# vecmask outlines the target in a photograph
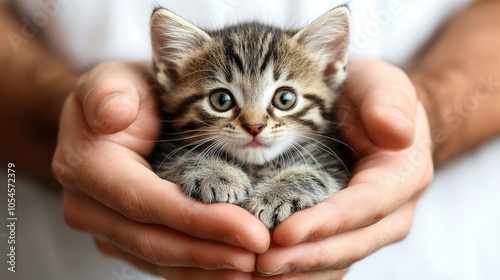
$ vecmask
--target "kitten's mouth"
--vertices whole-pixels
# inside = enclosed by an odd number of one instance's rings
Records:
[[[264,144],[255,137],[246,145],[246,147],[251,148],[264,148],[269,146],[265,144]]]
[[[255,136],[246,138],[244,142],[239,145],[232,146],[231,152],[232,156],[243,162],[247,164],[252,164],[263,165],[278,157],[283,151],[286,147],[287,143],[282,144],[272,137],[259,135]]]

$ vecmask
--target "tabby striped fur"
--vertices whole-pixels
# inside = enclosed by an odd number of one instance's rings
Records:
[[[257,23],[246,23],[211,32],[204,31],[165,9],[156,9],[150,22],[154,55],[155,73],[164,116],[165,129],[153,161],[154,167],[160,177],[179,184],[188,195],[206,203],[227,202],[241,205],[258,217],[271,229],[295,212],[321,202],[346,186],[349,176],[347,169],[338,156],[335,126],[332,120],[334,102],[338,98],[347,75],[350,15],[347,7],[341,6],[327,13],[300,31],[291,32]]]

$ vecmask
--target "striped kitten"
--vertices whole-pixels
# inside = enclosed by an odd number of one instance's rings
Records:
[[[164,134],[155,155],[153,165],[159,176],[180,185],[189,196],[206,203],[226,202],[241,205],[260,219],[271,230],[296,211],[313,206],[331,196],[346,186],[349,179],[348,171],[336,154],[337,144],[332,119],[334,101],[338,98],[347,74],[350,16],[348,8],[340,5],[298,32],[289,32],[257,23],[241,24],[213,32],[203,31],[169,11],[161,8],[154,11],[151,23],[151,32],[154,55],[155,75],[158,84],[165,126]]]

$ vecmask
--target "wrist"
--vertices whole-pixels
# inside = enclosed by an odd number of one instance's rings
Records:
[[[500,113],[497,108],[500,104],[500,84],[491,75],[483,74],[474,75],[476,79],[470,79],[473,74],[458,69],[448,70],[444,67],[441,71],[427,71],[416,68],[409,70],[408,74],[416,89],[419,98],[424,106],[428,116],[433,146],[433,158],[436,166],[441,165],[456,156],[479,145],[490,138],[500,134],[500,128],[494,120],[500,119]]]
[[[414,62],[408,73],[415,86],[428,114],[432,136],[435,148],[433,156],[436,164],[441,164],[451,158],[475,147],[495,136],[500,134],[500,127],[496,120],[500,119],[500,73],[498,69],[500,38],[492,35],[498,33],[500,26],[500,21],[497,15],[500,10],[500,1],[482,1],[476,2],[460,13],[444,26],[437,37],[427,47]]]

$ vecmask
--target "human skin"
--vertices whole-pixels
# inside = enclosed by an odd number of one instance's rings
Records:
[[[19,21],[8,8],[6,4],[0,4],[0,33],[2,37],[0,41],[0,120],[0,130],[3,136],[0,141],[0,164],[6,165],[7,161],[15,163],[33,178],[46,185],[57,186],[56,181],[52,178],[50,165],[56,145],[58,126],[62,105],[69,92],[73,89],[79,74],[64,63],[62,59],[51,52],[42,42],[39,36],[29,39],[27,43],[14,48],[6,38],[9,33],[22,34],[23,23]]]
[[[160,129],[154,96],[145,80],[147,64],[108,63],[97,67],[82,77],[72,95],[67,99],[60,128],[60,141],[54,160],[54,172],[64,187],[64,211],[66,220],[73,228],[92,233],[102,251],[125,259],[149,271],[176,279],[235,279],[257,277],[251,273],[255,268],[260,275],[301,273],[310,278],[312,273],[321,279],[326,274],[343,273],[350,264],[382,246],[402,239],[409,231],[415,200],[430,182],[433,172],[427,121],[423,107],[419,104],[412,84],[403,71],[384,62],[373,60],[352,60],[351,75],[343,99],[339,103],[338,118],[351,130],[346,131],[346,138],[358,139],[349,143],[361,158],[353,171],[354,175],[348,188],[323,203],[295,214],[275,229],[272,236],[273,244],[269,249],[271,236],[261,222],[243,209],[229,204],[203,204],[186,197],[175,184],[157,178],[144,158],[152,151]],[[423,159],[414,166],[409,158],[417,153]],[[230,271],[217,269],[229,267],[243,272]],[[336,255],[329,255],[330,248],[335,248]],[[365,126],[374,126],[378,129],[364,130]],[[303,259],[304,254],[315,257]],[[309,272],[321,268],[326,270]]]
[[[477,3],[455,18],[439,35],[408,72],[413,85],[405,74],[395,67],[379,61],[352,61],[351,75],[367,83],[349,83],[338,118],[353,127],[350,131],[345,131],[347,138],[357,138],[352,144],[363,159],[357,166],[349,188],[316,207],[295,214],[277,228],[271,236],[257,219],[236,206],[223,204],[207,205],[196,203],[186,197],[172,184],[156,178],[143,158],[148,155],[159,132],[158,121],[145,79],[143,64],[117,63],[101,65],[80,79],[80,83],[68,98],[62,116],[58,148],[53,163],[54,173],[64,187],[64,212],[69,225],[94,235],[99,248],[105,253],[122,258],[144,269],[176,279],[251,279],[263,274],[280,274],[266,279],[304,278],[311,279],[340,278],[350,264],[387,244],[404,238],[410,227],[415,203],[432,178],[432,163],[430,159],[430,144],[434,145],[434,163],[440,164],[499,133],[493,122],[484,120],[498,119],[499,96],[494,90],[485,102],[480,103],[481,108],[452,123],[443,117],[446,111],[470,97],[480,85],[476,77],[500,76],[498,68],[500,43],[496,37],[500,28],[496,16],[500,8],[498,2],[491,0]],[[388,71],[395,74],[384,83],[372,84],[368,78]],[[429,138],[437,129],[445,129],[446,141]],[[419,99],[423,102],[430,120],[427,124]],[[76,163],[71,151],[83,151]],[[313,253],[314,259],[298,258],[308,252]],[[421,156],[421,161],[410,161],[414,155]],[[30,109],[19,104],[19,112]],[[388,176],[373,176],[382,172]]]
[[[500,126],[496,120],[500,120],[500,71],[498,66],[500,62],[500,38],[497,34],[500,30],[500,0],[483,0],[476,2],[467,9],[459,13],[441,30],[436,38],[422,53],[408,70],[409,75],[416,88],[429,116],[433,141],[435,147],[433,155],[435,164],[439,166],[451,159],[471,149],[500,134]]]

